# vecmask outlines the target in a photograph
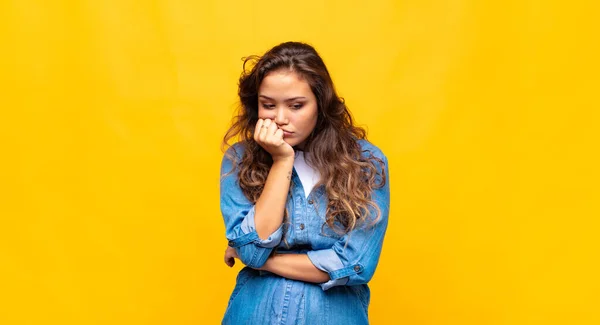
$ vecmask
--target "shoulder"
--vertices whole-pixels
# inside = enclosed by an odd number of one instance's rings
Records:
[[[223,160],[239,161],[242,158],[245,150],[245,144],[242,142],[237,142],[227,148],[224,154]]]
[[[221,176],[227,176],[233,173],[238,167],[243,157],[245,149],[245,145],[241,142],[237,142],[226,149],[221,162]]]
[[[361,140],[357,140],[357,142],[361,148],[362,154],[365,157],[373,156],[387,162],[387,158],[382,150],[374,144],[365,139],[359,139]]]

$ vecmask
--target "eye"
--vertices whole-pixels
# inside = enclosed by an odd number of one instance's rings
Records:
[[[267,104],[263,103],[262,106],[266,109],[270,109],[275,107],[275,105],[271,104]]]
[[[292,106],[294,109],[298,109],[302,108],[304,104],[302,103],[297,103]]]

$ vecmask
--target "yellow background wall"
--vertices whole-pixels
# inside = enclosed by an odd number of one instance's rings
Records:
[[[220,141],[236,106],[236,87],[242,56],[261,53],[279,42],[293,40],[309,41],[320,51],[358,123],[368,127],[370,139],[384,150],[391,162],[392,212],[384,252],[372,286],[372,324],[600,324],[600,284],[598,133],[599,122],[598,7],[593,1],[442,1],[438,0],[366,1],[100,1],[5,1],[0,2],[1,69],[0,166],[0,324],[217,324],[221,319],[239,264],[232,271],[221,261],[226,244],[218,199]]]

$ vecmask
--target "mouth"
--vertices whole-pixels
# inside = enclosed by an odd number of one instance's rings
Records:
[[[284,137],[289,137],[293,135],[293,132],[290,132],[283,130],[282,129]]]

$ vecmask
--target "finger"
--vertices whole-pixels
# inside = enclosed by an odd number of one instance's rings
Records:
[[[267,131],[267,135],[270,137],[272,137],[276,132],[279,129],[276,123],[272,123],[268,126]],[[272,140],[276,145],[278,141],[273,141],[273,140],[275,139],[271,139],[271,142]]]
[[[257,140],[263,125],[264,121],[263,119],[258,119],[258,120],[255,126],[254,134],[254,138],[255,142]]]
[[[284,140],[283,138],[283,134],[284,134],[282,129],[277,129],[274,135],[274,138],[277,139],[276,142],[277,145],[283,144]]]
[[[263,125],[266,125],[264,126],[269,127],[273,121],[272,120],[267,118],[268,119],[264,119],[264,121]]]
[[[272,121],[269,119],[265,119],[263,123],[260,131],[259,138],[260,142],[264,143],[266,140],[268,136],[268,132],[267,130],[269,127]]]
[[[229,267],[233,267],[235,263],[235,260],[232,258],[227,259],[225,260],[225,264],[229,266]]]
[[[234,257],[236,254],[235,250],[230,247],[228,247],[225,252],[224,256],[224,260],[227,265],[232,264],[232,259],[233,261]]]

